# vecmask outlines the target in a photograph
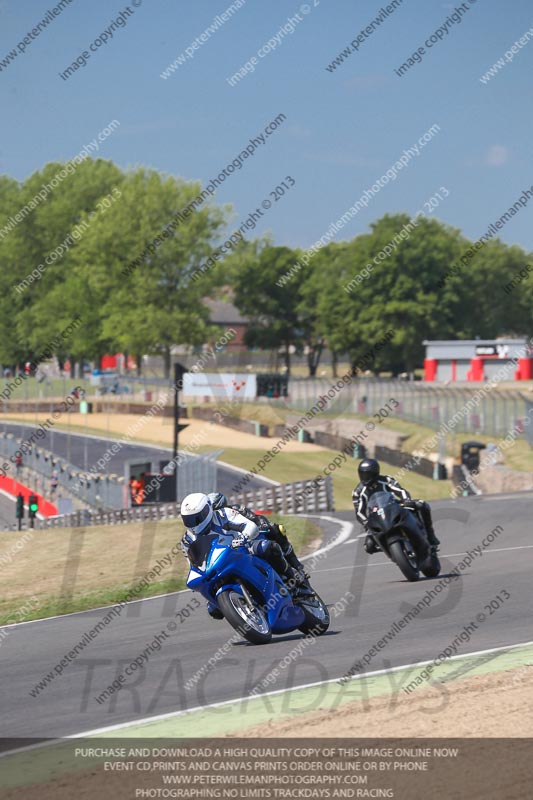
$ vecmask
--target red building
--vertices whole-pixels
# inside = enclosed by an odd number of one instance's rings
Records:
[[[492,340],[471,340],[423,341],[426,348],[426,355],[424,363],[424,380],[430,382],[472,381],[481,382],[489,380],[497,374],[501,375],[502,368],[508,363],[510,367],[506,374],[505,380],[533,380],[533,349],[526,338],[516,339],[503,338]],[[512,360],[517,360],[517,366],[513,368],[511,364]]]
[[[241,352],[247,349],[244,342],[244,338],[248,325],[248,319],[241,314],[237,307],[230,302],[219,300],[206,299],[204,303],[209,308],[211,316],[211,323],[221,328],[221,335],[230,329],[236,330],[236,334],[225,346],[225,352]]]

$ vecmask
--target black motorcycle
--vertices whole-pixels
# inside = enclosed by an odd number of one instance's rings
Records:
[[[368,532],[380,548],[399,568],[408,581],[418,581],[421,572],[427,577],[435,577],[440,573],[441,567],[440,561],[429,545],[423,525],[408,503],[401,503],[392,493],[380,491],[373,494],[368,500]]]

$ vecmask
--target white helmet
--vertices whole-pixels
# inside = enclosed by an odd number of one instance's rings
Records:
[[[208,496],[202,493],[193,493],[186,496],[182,502],[180,512],[185,527],[198,535],[204,532],[210,525],[213,515],[213,510],[211,502]]]

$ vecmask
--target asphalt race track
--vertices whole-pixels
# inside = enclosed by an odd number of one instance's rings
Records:
[[[0,648],[2,711],[0,718],[0,734],[8,748],[10,739],[64,736],[173,711],[243,697],[289,653],[302,636],[298,633],[276,638],[269,645],[258,647],[239,642],[228,646],[226,655],[189,691],[183,686],[234,633],[226,622],[210,620],[203,605],[191,611],[162,646],[113,698],[100,704],[94,699],[144,650],[175,616],[176,609],[184,609],[194,596],[187,592],[132,604],[93,639],[78,658],[34,697],[29,693],[106,613],[103,609],[9,628]],[[532,495],[528,493],[434,502],[433,509],[437,532],[442,542],[443,576],[498,527],[502,526],[479,556],[433,600],[430,606],[404,627],[370,662],[368,671],[433,659],[482,613],[486,617],[459,647],[459,655],[531,640],[533,543],[529,534]],[[340,677],[360,658],[440,579],[408,584],[396,567],[379,553],[369,557],[364,552],[357,523],[346,540],[317,560],[312,576],[313,585],[328,604],[333,604],[350,591],[356,598],[346,611],[333,619],[330,630],[284,669],[269,689],[280,689]],[[339,523],[322,521],[326,543],[339,534]],[[485,608],[494,597],[511,595],[494,614]],[[337,520],[352,520],[350,513],[334,514]]]
[[[110,441],[120,441],[119,437],[107,439],[95,436],[70,433],[48,429],[45,436],[37,440],[37,446],[50,451],[82,469],[88,469],[100,459],[108,449]],[[108,472],[123,476],[125,463],[132,460],[145,461],[153,460],[157,464],[159,460],[170,460],[172,452],[170,448],[165,450],[151,445],[131,444],[124,444],[118,453],[111,454],[108,464]],[[217,472],[217,489],[228,494],[232,494],[232,489],[241,477],[241,473],[219,464]],[[5,428],[19,438],[28,437],[35,429],[35,425],[8,424]],[[258,477],[250,479],[246,486],[247,491],[263,488],[268,482]],[[169,441],[171,436],[171,426],[169,425]]]

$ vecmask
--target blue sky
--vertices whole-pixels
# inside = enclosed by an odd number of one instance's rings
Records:
[[[479,79],[533,24],[529,0],[469,0],[461,23],[449,27],[449,34],[400,78],[393,72],[432,34],[461,3],[404,0],[373,34],[332,73],[324,69],[379,13],[386,1],[309,0],[303,14],[299,0],[249,0],[165,81],[159,76],[230,4],[231,0],[136,0],[126,24],[65,82],[59,76],[117,17],[127,4],[101,0],[74,0],[25,50],[0,71],[2,114],[0,172],[21,180],[49,161],[71,159],[114,118],[121,125],[101,146],[100,154],[124,168],[142,165],[204,183],[217,174],[277,115],[284,112],[287,121],[217,190],[215,201],[233,204],[237,225],[288,175],[296,184],[264,214],[252,236],[270,231],[275,243],[309,248],[433,123],[441,127],[439,134],[336,236],[337,241],[353,238],[386,212],[416,212],[443,185],[450,193],[434,214],[475,239],[513,204],[523,190],[533,185],[532,130],[533,38],[485,86]],[[43,0],[0,0],[0,63],[56,3]],[[271,54],[259,59],[256,69],[232,87],[226,81],[297,13],[302,18]],[[501,239],[533,251],[532,201],[502,229]]]

